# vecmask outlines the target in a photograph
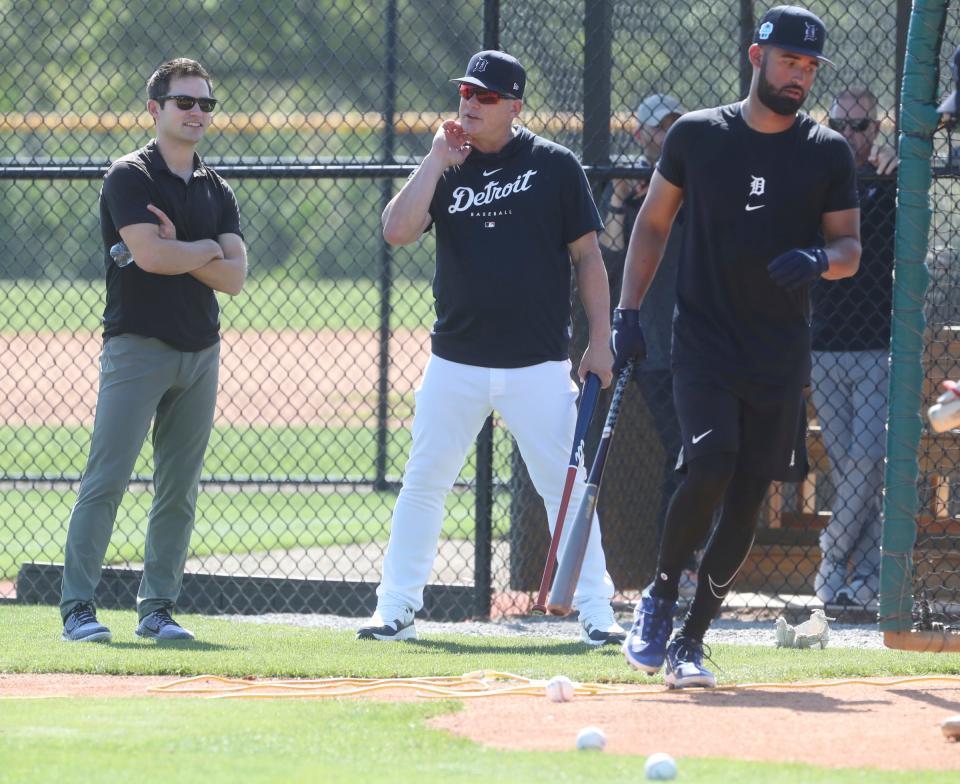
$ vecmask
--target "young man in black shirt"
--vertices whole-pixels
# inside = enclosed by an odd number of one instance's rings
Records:
[[[513,432],[536,490],[545,501],[551,526],[557,517],[576,415],[576,387],[570,378],[569,343],[571,262],[589,325],[589,342],[578,371],[581,378],[593,371],[607,387],[611,379],[608,283],[596,236],[602,225],[581,165],[570,151],[514,124],[522,106],[526,75],[519,61],[504,52],[488,50],[471,56],[465,76],[452,80],[460,85],[459,118],[443,122],[426,157],[382,214],[384,238],[395,246],[413,243],[432,227],[436,233],[435,313],[431,356],[417,394],[412,446],[395,508],[375,615],[358,630],[358,638],[389,641],[415,638],[414,613],[423,607],[423,591],[431,572],[444,515],[444,502],[486,417],[495,409]],[[613,585],[607,573],[596,518],[573,602],[580,616],[582,641],[592,646],[624,641],[624,633],[611,612]],[[580,480],[571,495],[569,509],[576,509],[585,488]]]
[[[152,419],[155,493],[147,525],[143,575],[138,594],[138,636],[158,640],[193,639],[193,635],[169,616],[179,595],[194,520],[200,470],[213,421],[219,369],[219,309],[214,290],[236,295],[244,284],[247,264],[236,199],[225,181],[203,164],[195,149],[210,124],[215,101],[208,72],[198,62],[182,58],[163,63],[147,82],[147,108],[156,123],[156,140],[113,163],[105,177],[99,203],[107,290],[97,409],[88,462],[70,520],[66,542],[61,607],[64,641],[109,641],[112,632],[95,619],[94,594],[119,505]],[[110,250],[122,241],[125,246],[115,263]]]
[[[855,274],[860,256],[859,215],[852,157],[844,138],[798,111],[810,89],[822,57],[826,28],[817,16],[796,6],[779,6],[765,13],[748,53],[754,74],[748,98],[742,102],[686,114],[671,129],[629,243],[621,299],[613,320],[614,370],[644,352],[638,309],[656,271],[673,220],[682,202],[686,211],[683,249],[677,275],[677,306],[672,354],[674,398],[682,434],[681,462],[687,473],[670,504],[654,581],[645,592],[623,649],[630,666],[655,674],[666,660],[666,681],[670,687],[713,686],[716,678],[703,665],[703,637],[751,548],[759,509],[772,479],[797,480],[806,472],[803,387],[808,383],[810,367],[809,285],[820,278],[839,279]],[[695,598],[679,632],[670,640],[682,565],[707,531],[716,508],[722,511],[702,559]]]

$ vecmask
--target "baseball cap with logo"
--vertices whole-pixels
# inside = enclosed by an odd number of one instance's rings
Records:
[[[942,102],[938,108],[938,112],[942,114],[950,114],[954,115],[958,114],[957,99],[957,89],[960,84],[960,46],[955,51],[952,61],[951,68],[952,72],[954,89]]]
[[[656,126],[667,116],[673,114],[683,115],[686,111],[678,99],[670,95],[662,94],[651,94],[642,100],[636,112],[636,119],[641,125]]]
[[[810,11],[797,6],[776,6],[765,13],[756,31],[753,42],[761,46],[765,45],[774,46],[794,53],[816,57],[819,61],[834,65],[822,53],[826,38],[826,29],[822,20]]]
[[[486,50],[474,54],[470,59],[464,76],[452,79],[451,82],[469,84],[519,99],[523,96],[526,78],[525,70],[516,58],[504,52],[496,50]]]

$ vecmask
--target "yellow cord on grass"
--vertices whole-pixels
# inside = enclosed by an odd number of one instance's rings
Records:
[[[182,679],[147,689],[156,693],[207,696],[217,698],[326,698],[351,697],[387,690],[402,690],[427,699],[467,699],[498,696],[544,696],[547,681],[484,669],[457,676],[394,678],[344,678],[269,680],[264,681],[205,675]],[[805,690],[850,685],[888,687],[921,682],[946,682],[960,684],[960,676],[915,676],[895,679],[855,679],[794,683],[752,683],[693,690],[697,693],[754,690]],[[582,683],[574,685],[574,696],[643,696],[662,695],[666,689],[655,685]]]

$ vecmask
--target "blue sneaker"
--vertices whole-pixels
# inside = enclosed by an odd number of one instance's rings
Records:
[[[163,609],[150,613],[141,620],[135,631],[136,635],[143,638],[161,641],[190,640],[196,639],[194,634],[180,626],[170,615],[167,610]]]
[[[111,630],[98,622],[93,607],[84,603],[77,605],[72,609],[64,620],[62,640],[73,642],[87,642],[110,641],[112,637]]]
[[[702,641],[678,635],[667,646],[665,682],[670,689],[679,689],[693,687],[711,688],[716,686],[716,679],[713,673],[703,667],[702,663],[704,656],[704,646]],[[709,658],[709,649],[706,656]]]
[[[635,614],[635,622],[627,635],[622,649],[627,661],[632,668],[646,672],[652,675],[657,673],[663,664],[667,654],[667,646],[672,630],[676,602],[654,597],[644,592]]]

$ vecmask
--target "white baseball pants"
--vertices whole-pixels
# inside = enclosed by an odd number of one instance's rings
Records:
[[[418,611],[423,607],[423,590],[431,573],[443,521],[445,501],[487,416],[495,409],[515,437],[534,486],[544,500],[551,533],[559,507],[575,428],[577,389],[570,376],[570,361],[553,361],[516,369],[486,368],[451,362],[432,354],[416,396],[411,450],[393,515],[390,539],[384,559],[382,581],[377,590],[379,608],[407,605]],[[605,567],[598,520],[594,514],[589,542],[573,603],[580,610],[599,601],[609,606],[614,587]],[[559,553],[563,548],[584,491],[585,471],[583,467],[571,495]]]

